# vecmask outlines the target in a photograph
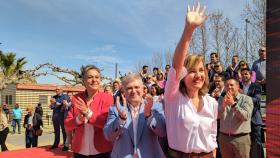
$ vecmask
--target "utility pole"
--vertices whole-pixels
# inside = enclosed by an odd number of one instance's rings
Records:
[[[118,64],[116,62],[115,67],[115,79],[119,78],[118,77]]]
[[[246,62],[248,62],[248,44],[247,46],[248,42],[248,26],[247,26],[250,21],[246,18],[245,20],[246,24],[245,26],[246,28],[246,36],[245,34],[246,38]]]

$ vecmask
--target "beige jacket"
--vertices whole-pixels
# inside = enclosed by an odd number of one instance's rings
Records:
[[[7,126],[8,128],[8,121],[5,114],[4,113],[0,113],[0,131],[3,131]]]

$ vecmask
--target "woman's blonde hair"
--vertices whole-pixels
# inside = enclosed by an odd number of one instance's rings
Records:
[[[34,111],[34,107],[32,106],[28,106],[26,109],[27,112],[31,111],[32,113]]]
[[[187,56],[184,62],[184,65],[188,71],[194,67],[201,62],[203,63],[205,76],[205,80],[203,85],[201,89],[199,89],[199,95],[202,96],[206,95],[207,94],[209,90],[208,85],[209,87],[209,81],[208,72],[206,70],[204,56],[196,54],[190,54],[192,55],[187,55]],[[183,78],[180,82],[179,90],[184,96],[187,95],[187,85],[183,82]]]

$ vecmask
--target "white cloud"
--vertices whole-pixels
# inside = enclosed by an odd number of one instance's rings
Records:
[[[118,51],[116,49],[114,45],[110,44],[106,44],[99,47],[96,47],[91,50],[88,52],[74,53],[77,55],[68,56],[68,58],[76,59],[86,61],[87,63],[91,63],[100,65],[103,67],[111,67],[116,63],[121,63],[123,62],[122,59],[117,56],[118,55]]]
[[[73,56],[73,58],[81,60],[84,60],[88,62],[99,63],[114,63],[122,61],[117,57],[116,57],[109,55],[96,55],[94,54],[90,55],[86,55],[81,54]]]
[[[114,45],[110,44],[106,44],[100,47],[97,47],[95,48],[91,51],[89,51],[96,54],[99,53],[106,52],[116,54],[117,52],[117,51]]]

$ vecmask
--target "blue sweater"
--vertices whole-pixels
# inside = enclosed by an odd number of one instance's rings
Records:
[[[12,108],[13,115],[13,119],[21,119],[22,111],[22,109],[18,108],[14,108],[13,110]]]

